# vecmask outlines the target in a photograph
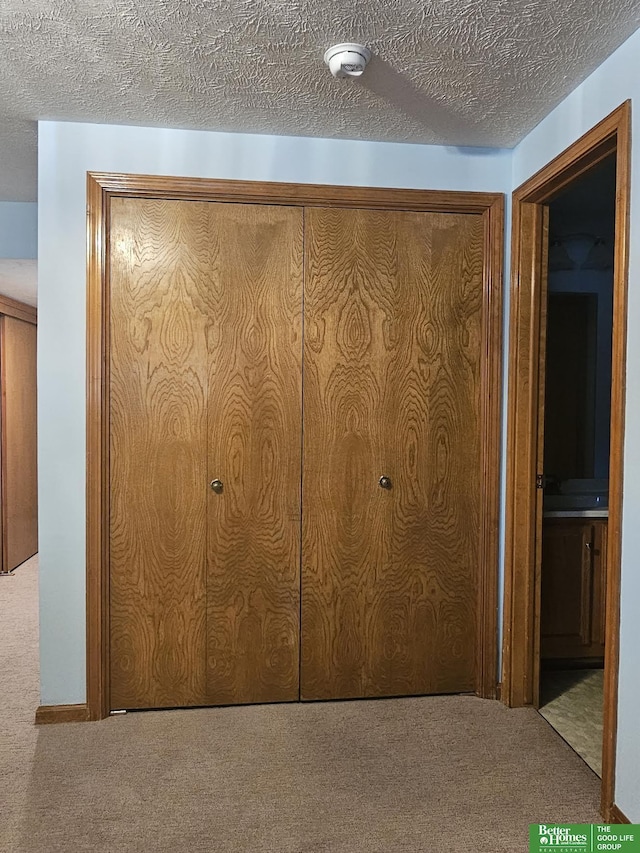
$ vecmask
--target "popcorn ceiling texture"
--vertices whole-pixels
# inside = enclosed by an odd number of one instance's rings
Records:
[[[25,120],[16,115],[16,107],[10,103],[11,96],[3,78],[4,71],[3,67],[4,59],[0,52],[0,201],[35,201],[37,197],[37,127],[34,121]]]
[[[27,260],[4,259],[0,258],[0,294],[35,307],[37,303],[37,260]]]
[[[471,146],[511,147],[637,28],[640,21],[637,0],[484,0],[232,0],[28,0],[2,0],[0,18],[0,199],[34,200],[37,118],[326,137],[339,137]],[[375,55],[362,80],[334,80],[322,62],[323,52],[331,43],[362,40]]]

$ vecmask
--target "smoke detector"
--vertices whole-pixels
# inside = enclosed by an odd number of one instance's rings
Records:
[[[327,50],[324,55],[324,61],[328,66],[333,76],[337,78],[352,77],[358,77],[362,75],[371,57],[371,51],[366,47],[360,44],[352,43],[344,43],[335,45]]]

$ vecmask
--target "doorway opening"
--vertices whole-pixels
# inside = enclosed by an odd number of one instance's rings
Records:
[[[549,238],[547,271],[546,322],[540,336],[545,339],[543,458],[543,505],[541,573],[539,708],[541,714],[599,776],[602,772],[602,725],[605,636],[605,609],[611,397],[611,354],[616,182],[616,157],[611,155],[577,179],[549,204]]]
[[[625,822],[614,801],[619,638],[620,576],[629,213],[630,103],[626,102],[521,186],[513,193],[512,286],[510,325],[509,406],[507,470],[504,627],[502,699],[509,706],[540,705],[541,661],[551,657],[550,647],[559,639],[551,640],[549,617],[543,615],[543,601],[554,600],[552,573],[543,569],[543,562],[567,561],[566,554],[575,551],[581,593],[573,614],[572,630],[588,665],[604,660],[601,811],[604,819]],[[567,266],[567,250],[553,217],[570,192],[579,190],[581,180],[595,180],[599,170],[615,181],[611,326],[610,354],[610,410],[601,402],[608,394],[598,384],[597,359],[587,344],[597,335],[600,311],[588,293],[548,291],[549,272],[556,264]],[[559,441],[555,449],[545,443],[545,402],[562,393],[553,387],[574,370],[570,391],[576,401],[570,450]],[[559,501],[592,503],[581,508],[603,511],[606,503],[608,518],[592,518],[575,520],[571,534],[547,537],[545,554],[544,527],[556,519],[543,517],[555,490],[556,512]],[[590,234],[582,225],[577,233],[593,236],[581,251],[596,265],[608,253],[603,234]],[[547,327],[551,358],[558,345],[572,353],[557,370],[547,371]],[[545,462],[550,463],[555,452],[567,466],[556,477]],[[557,404],[556,418],[567,419],[568,393]],[[608,494],[606,476],[596,477],[596,443],[599,449],[599,474],[608,459]],[[553,342],[555,326],[560,327],[560,346]],[[561,615],[562,633],[567,634],[567,620]],[[574,335],[574,345],[567,347],[567,335]],[[549,399],[544,391],[549,378]],[[578,420],[586,426],[576,431]],[[585,414],[592,407],[594,419]],[[568,333],[567,318],[574,329]]]

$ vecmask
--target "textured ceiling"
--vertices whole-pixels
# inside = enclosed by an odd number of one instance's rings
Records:
[[[638,0],[457,0],[244,0],[28,0],[2,0],[0,18],[0,199],[35,200],[35,125],[37,118],[476,146],[512,146],[639,26]],[[363,41],[375,55],[362,79],[334,80],[322,62],[323,52],[331,44],[348,40]]]
[[[37,260],[0,259],[0,294],[35,307],[37,303]]]

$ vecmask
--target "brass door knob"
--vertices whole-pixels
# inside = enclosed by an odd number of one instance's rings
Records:
[[[379,480],[379,484],[381,488],[388,490],[392,488],[392,482],[390,478],[386,476],[382,476]]]
[[[222,481],[218,479],[211,480],[210,486],[213,491],[218,494],[222,493],[223,489],[223,485]]]

